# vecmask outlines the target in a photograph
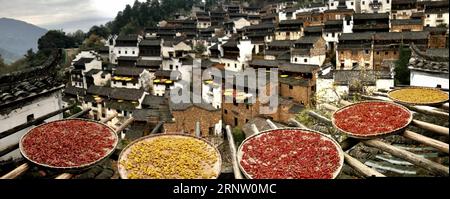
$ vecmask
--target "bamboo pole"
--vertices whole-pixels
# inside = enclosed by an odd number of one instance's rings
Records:
[[[411,124],[422,129],[435,133],[446,136],[449,136],[449,128],[448,128],[441,126],[425,122],[417,120],[413,120]]]
[[[229,144],[230,148],[231,158],[232,159],[233,171],[235,179],[243,179],[243,177],[238,165],[237,158],[237,151],[233,135],[231,129],[231,128],[228,124],[226,127],[226,131]]]
[[[358,172],[362,174],[366,177],[386,177],[386,176],[371,168],[362,163],[358,160],[354,158],[348,154],[344,152],[344,159],[347,164]]]
[[[278,129],[278,128],[271,120],[267,119],[266,121],[272,129]]]
[[[61,174],[54,179],[67,179],[65,180],[70,179],[73,177],[73,174],[68,173],[65,173]]]
[[[27,163],[25,163],[23,164],[6,174],[1,177],[0,178],[1,179],[14,179],[25,173],[30,167],[31,166]]]
[[[251,129],[254,133],[255,134],[259,134],[260,132],[254,123],[253,125],[252,123],[251,128]]]
[[[414,132],[407,130],[402,134],[405,138],[408,138],[415,141],[425,145],[430,146],[448,154],[449,152],[449,144],[430,138]]]
[[[383,142],[379,140],[370,140],[362,141],[365,145],[380,149],[381,150],[389,153],[393,155],[394,156],[401,158],[413,164],[428,170],[436,174],[444,176],[448,176],[449,174],[449,168],[444,166],[437,163],[421,157],[415,154],[402,149],[400,149],[389,144]]]
[[[299,122],[293,118],[289,119],[288,122],[292,125],[300,128],[307,129],[307,127]]]
[[[121,126],[116,129],[116,132],[119,133],[121,132],[128,126],[133,122],[134,122],[134,118],[132,117],[131,117],[125,121]]]
[[[102,123],[105,123],[110,121],[115,118],[118,114],[117,112],[113,114],[108,117],[101,120]]]

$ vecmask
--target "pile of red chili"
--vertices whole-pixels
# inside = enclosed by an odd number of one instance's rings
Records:
[[[107,126],[93,122],[78,120],[64,120],[49,123],[33,129],[26,135],[22,141],[22,149],[26,156],[31,160],[38,163],[54,167],[77,167],[93,163],[103,158],[114,149],[117,137],[113,136],[112,132]]]
[[[242,167],[251,178],[256,179],[330,179],[334,177],[333,174],[340,168],[341,160],[337,147],[330,139],[318,133],[301,130],[274,130],[254,137],[248,140],[243,144],[242,149],[243,154],[240,163]]]
[[[395,131],[400,129],[406,126],[410,120],[411,114],[409,111],[396,104],[385,102],[364,102],[355,104],[338,111],[333,115],[335,125],[342,130],[358,136],[374,136]]]

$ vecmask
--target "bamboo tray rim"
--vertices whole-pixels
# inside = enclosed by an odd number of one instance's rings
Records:
[[[36,165],[46,168],[60,170],[81,170],[89,168],[97,164],[111,156],[114,152],[117,147],[119,140],[118,136],[115,130],[109,126],[103,123],[94,120],[84,119],[61,119],[63,120],[59,120],[50,122],[36,126],[31,129],[20,138],[19,145],[20,152],[27,160]],[[99,124],[103,126],[108,128],[115,141],[112,148],[110,149],[108,153],[94,162],[77,166],[67,167],[60,167],[48,165],[49,164],[40,163],[28,157],[24,150],[23,145],[23,141],[25,137],[29,135],[30,132],[35,129],[40,127],[54,123],[60,122],[64,122],[65,121],[79,121]]]
[[[402,105],[394,102],[383,101],[379,100],[371,100],[367,101],[363,101],[355,103],[342,107],[338,110],[334,111],[331,118],[333,127],[337,129],[350,137],[358,139],[374,139],[383,137],[394,134],[399,133],[403,131],[410,125],[413,120],[413,115],[411,111]],[[393,105],[398,107],[401,108],[409,113],[409,116],[408,121],[405,125],[399,128],[395,129],[391,131],[382,132],[374,133],[366,135],[361,135],[350,132],[347,131],[342,129],[336,125],[335,116],[336,113],[349,108],[353,106],[362,105],[360,104],[365,104],[368,103],[385,103]]]
[[[273,131],[284,130],[294,130],[299,132],[306,133],[318,134],[323,138],[325,138],[332,142],[335,146],[338,152],[339,159],[339,166],[333,174],[332,180],[333,179],[337,178],[340,174],[342,170],[344,163],[344,152],[341,147],[339,143],[333,138],[331,136],[321,132],[309,129],[292,127],[284,127],[286,128],[268,129],[270,130],[261,131],[260,133],[252,135],[248,137],[242,142],[237,151],[237,155],[236,158],[238,162],[239,167],[241,171],[247,179],[254,179],[245,170],[242,166],[241,163],[242,157],[244,153],[243,152],[243,146],[250,140],[267,133],[272,133]]]

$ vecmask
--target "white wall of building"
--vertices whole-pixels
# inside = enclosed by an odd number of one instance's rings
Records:
[[[322,66],[325,60],[326,56],[325,53],[324,55],[316,56],[310,56],[292,55],[291,58],[291,63],[299,64],[303,64],[316,65]]]
[[[436,14],[430,13],[429,14],[425,14],[424,26],[435,27],[436,27],[441,24],[445,24],[449,25],[449,13]]]
[[[410,84],[413,86],[435,87],[439,85],[443,88],[449,89],[449,78],[448,74],[439,74],[429,73],[413,70],[411,70],[410,79]]]
[[[391,8],[392,0],[361,0],[360,4],[361,12],[362,13],[384,13],[391,12]],[[376,9],[370,6],[370,3],[377,1],[382,4],[381,5],[378,9]]]
[[[13,110],[9,114],[5,115],[0,115],[0,132],[6,131],[22,124],[27,123],[27,116],[34,114],[34,118],[38,118],[55,111],[62,109],[62,101],[61,90],[46,97],[43,97],[36,99],[29,104],[17,109]],[[18,143],[20,138],[29,130],[33,127],[29,127],[14,134],[1,139],[0,150],[2,150],[14,144]],[[7,160],[11,158],[16,159],[21,157],[19,150],[16,150],[6,155],[1,157],[0,156],[0,161]],[[59,114],[46,120],[46,122],[56,121],[57,120],[63,119],[63,115]]]

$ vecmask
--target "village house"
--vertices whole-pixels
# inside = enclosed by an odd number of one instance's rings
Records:
[[[423,24],[423,20],[421,19],[397,19],[395,20],[391,20],[390,23],[391,24],[390,31],[393,32],[398,32],[417,31],[422,31],[424,27]]]
[[[408,67],[410,70],[410,85],[413,86],[436,87],[447,89],[449,89],[449,48],[435,49],[427,49],[426,51],[422,51],[414,45],[411,45],[412,55],[409,61]]]
[[[200,29],[205,29],[211,27],[211,18],[208,13],[205,13],[201,14],[197,14],[196,18],[197,20],[197,28]]]
[[[344,9],[353,10],[358,13],[360,12],[360,0],[328,0],[328,10],[333,10]]]
[[[164,128],[167,133],[184,133],[188,134],[195,135],[195,131],[197,123],[199,123],[200,129],[200,135],[205,138],[213,135],[217,135],[221,134],[222,129],[222,125],[221,110],[214,107],[209,104],[205,103],[170,103],[170,109],[174,120],[164,123]]]
[[[308,11],[306,12],[300,12],[296,14],[296,19],[299,20],[303,21],[304,25],[304,27],[313,26],[318,26],[323,25],[324,17],[324,16],[323,12],[315,11]]]
[[[132,67],[116,67],[113,71],[111,81],[111,87],[114,88],[124,88],[135,89],[139,89],[143,88],[143,81],[141,77],[144,72],[144,68]]]
[[[267,44],[267,48],[264,52],[264,59],[267,60],[280,60],[284,59],[281,57],[284,56],[287,54],[289,55],[288,62],[290,59],[290,52],[291,48],[294,44],[295,41],[293,40],[275,40]]]
[[[389,13],[391,12],[391,8],[392,0],[360,0],[360,5],[361,13]]]
[[[372,47],[372,41],[373,33],[343,33],[339,38],[339,45],[337,46],[336,57],[336,70],[351,70],[356,68],[361,67],[368,69],[373,69],[372,62],[373,58]]]
[[[324,16],[323,19],[325,22],[329,20],[342,20],[346,17],[351,17],[356,12],[352,9],[348,9],[339,7],[338,9],[329,10],[325,10],[323,13]]]
[[[222,7],[220,6],[217,7],[217,8],[211,11],[210,12],[211,22],[211,26],[221,26],[225,20],[226,13]]]
[[[431,1],[426,3],[425,6],[425,12],[424,10],[425,15],[425,19],[424,23],[426,27],[438,27],[443,25],[448,27],[449,23],[449,1],[447,0],[445,1]]]
[[[220,64],[221,63],[225,65],[225,70],[237,72],[242,71],[248,66],[248,62],[252,60],[252,54],[254,46],[250,40],[244,40],[246,39],[239,40],[236,38],[232,38],[226,43],[222,45],[223,52],[223,56],[220,60]]]
[[[120,57],[138,57],[139,55],[139,43],[142,39],[142,37],[138,35],[122,35],[124,36],[119,36],[115,39],[111,57],[110,59],[112,63],[117,64]]]
[[[329,51],[334,51],[336,48],[339,41],[339,37],[343,32],[343,20],[330,20],[326,21],[323,28],[323,32],[322,36],[326,43],[328,52]]]
[[[75,87],[87,89],[90,85],[87,85],[94,83],[86,79],[89,76],[96,75],[101,72],[102,68],[102,62],[100,57],[96,54],[92,52],[84,51],[79,54],[76,57],[72,62],[72,64],[70,68],[70,84]],[[107,77],[105,76],[104,80],[107,80]],[[99,82],[96,83],[100,84]]]
[[[239,32],[242,32],[242,29],[247,26],[249,26],[251,25],[250,21],[249,21],[244,18],[235,18],[224,22],[224,26],[225,34],[229,35],[230,36]]]
[[[322,37],[323,31],[324,26],[322,25],[318,25],[320,26],[307,26],[303,28],[303,35],[306,36],[318,37]]]
[[[275,40],[297,40],[304,35],[302,30],[303,26],[303,22],[299,20],[283,20],[285,21],[280,21],[276,29],[275,34]]]
[[[316,92],[316,77],[319,70],[319,66],[317,65],[298,64],[284,63],[279,63],[279,80],[280,86],[279,93],[281,97],[291,100],[296,103],[306,106],[313,105],[311,100]]]
[[[246,36],[251,42],[254,46],[254,49],[253,54],[257,54],[263,51],[265,47],[266,43],[271,42],[275,37],[275,24],[267,23],[263,23],[256,25],[248,26],[244,28],[244,36]]]
[[[392,0],[391,10],[391,18],[392,20],[403,19],[411,19],[411,18],[415,12],[416,14],[418,11],[419,6],[418,5],[418,0]]]
[[[58,82],[53,78],[44,74],[40,74],[33,79],[21,79],[18,81],[11,82],[8,85],[0,84],[0,119],[2,122],[0,126],[0,132],[4,132],[20,125],[24,124],[51,113],[59,110],[63,108],[62,91],[64,89],[64,85]],[[1,144],[0,149],[2,151],[18,143],[20,138],[33,127],[29,127],[19,131],[16,133],[0,139]],[[0,163],[8,161],[14,161],[22,158],[22,157],[18,148],[0,157]],[[63,119],[63,114],[61,113],[53,116],[45,120],[47,122]],[[21,76],[16,76],[16,78],[21,78]]]
[[[374,70],[391,70],[391,64],[386,63],[388,62],[392,63],[399,59],[400,49],[401,46],[408,47],[412,43],[416,44],[416,46],[420,46],[422,49],[426,48],[428,41],[429,32],[420,31],[422,32],[406,32],[398,33],[394,32],[384,33],[376,33],[373,38],[374,42],[373,49],[373,62]]]
[[[448,39],[449,37],[447,28],[431,27],[425,27],[424,31],[428,31],[430,33],[429,38],[428,44],[428,48],[448,48],[449,41]]]
[[[389,32],[389,14],[387,13],[365,13],[363,14],[355,13],[352,18],[353,23],[350,22],[352,26],[352,31],[356,33],[359,32]],[[362,2],[366,1],[368,0],[364,0]]]
[[[325,41],[321,36],[317,37],[313,36],[305,36],[294,42],[294,46],[291,50],[291,63],[298,64],[316,65],[320,66],[324,63],[326,56],[326,45]]]
[[[183,88],[183,86],[179,84],[176,83],[181,80],[181,75],[182,75],[179,71],[163,70],[156,70],[154,74],[155,77],[153,81],[152,91],[152,95],[159,96],[165,96],[167,92],[169,94],[170,90],[175,88],[176,87]]]
[[[223,76],[224,76],[225,65],[221,64],[217,62],[214,62],[208,59],[203,59],[205,60],[201,60],[201,66],[203,73],[202,71],[203,75],[205,73],[209,74],[209,78],[203,76],[202,83],[202,98],[204,102],[210,104],[217,109],[221,109],[222,105],[222,98],[223,88],[222,86],[224,82]],[[222,77],[218,77],[214,75],[211,71],[212,68],[218,69],[222,72],[220,74],[221,76]]]

